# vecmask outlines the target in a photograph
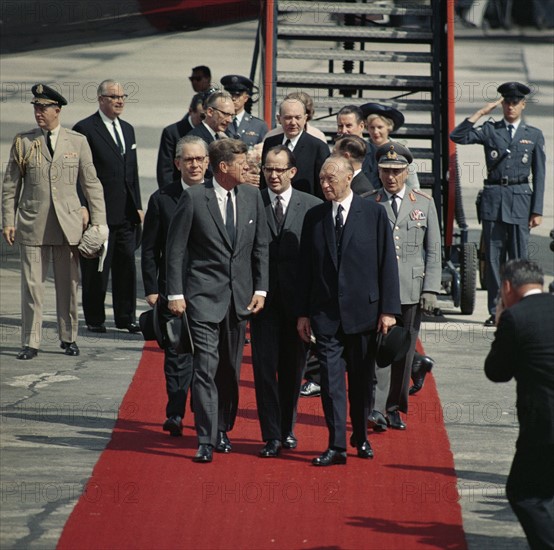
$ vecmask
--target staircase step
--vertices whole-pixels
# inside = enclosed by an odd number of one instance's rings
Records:
[[[336,27],[332,27],[317,25],[294,25],[287,24],[278,26],[278,38],[283,39],[315,40],[362,41],[382,42],[423,43],[431,43],[434,34],[430,31],[423,31],[416,28],[382,28],[374,26],[367,27],[344,26]]]
[[[329,109],[336,113],[345,105],[353,105],[360,106],[369,102],[375,102],[398,109],[402,112],[409,111],[416,111],[429,112],[433,110],[435,104],[430,100],[424,100],[410,99],[410,96],[393,100],[386,100],[367,97],[363,98],[355,97],[351,98],[345,97],[316,97],[313,98],[315,111],[319,114],[323,111]]]
[[[328,18],[334,15],[344,14],[363,15],[407,15],[428,16],[432,16],[432,10],[429,4],[424,5],[409,3],[407,7],[397,6],[393,6],[389,3],[380,2],[374,2],[366,4],[356,3],[322,2],[297,1],[292,1],[288,2],[279,2],[278,7],[279,13],[313,13],[320,14],[322,18]]]
[[[432,57],[431,53],[419,52],[375,51],[368,50],[362,51],[344,50],[300,49],[293,50],[279,50],[278,55],[278,59],[319,60],[325,60],[342,61],[347,60],[359,62],[397,62],[420,63],[432,63]]]
[[[345,89],[349,88],[362,89],[389,89],[406,91],[423,90],[432,91],[434,83],[432,77],[412,76],[376,75],[345,73],[312,73],[289,71],[277,72],[277,86],[295,86],[301,88],[330,88]]]

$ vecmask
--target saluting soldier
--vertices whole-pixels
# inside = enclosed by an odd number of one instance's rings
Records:
[[[376,160],[383,188],[375,191],[369,195],[369,199],[381,204],[386,210],[392,231],[399,272],[401,309],[403,325],[410,333],[410,348],[405,358],[393,362],[390,369],[379,369],[377,377],[386,376],[390,370],[390,384],[386,401],[386,411],[387,423],[391,428],[403,430],[407,428],[399,413],[408,413],[408,399],[410,378],[415,349],[421,322],[422,312],[433,312],[436,306],[436,295],[440,292],[442,267],[441,250],[441,237],[437,214],[433,198],[419,190],[413,189],[406,185],[409,165],[414,159],[409,149],[396,142],[389,141],[376,150]],[[378,379],[377,392],[384,391],[387,385]],[[383,396],[376,395],[376,402],[384,401]],[[379,419],[374,410],[373,417]]]
[[[545,174],[545,147],[544,136],[540,130],[525,123],[522,119],[522,113],[526,106],[526,97],[531,91],[529,87],[518,82],[507,82],[498,87],[497,91],[501,94],[502,98],[485,106],[466,119],[453,130],[450,137],[457,144],[480,144],[484,146],[487,171],[480,207],[487,266],[486,277],[489,317],[485,322],[485,326],[493,326],[495,322],[495,302],[500,284],[500,266],[510,259],[527,259],[530,229],[539,226],[542,220]],[[501,104],[503,112],[503,121],[490,120],[475,129],[474,124],[482,117],[487,115]]]
[[[235,110],[235,115],[231,123],[227,129],[227,133],[233,138],[239,139],[245,143],[250,147],[262,142],[268,130],[266,123],[262,120],[250,114],[247,110],[249,102],[251,103],[254,90],[254,84],[249,78],[239,75],[228,75],[223,77],[220,81],[226,91],[231,94]]]
[[[8,245],[19,244],[21,259],[22,347],[16,358],[27,361],[37,355],[41,340],[42,312],[44,285],[50,261],[53,263],[56,296],[58,331],[64,353],[71,356],[80,355],[76,340],[78,329],[78,309],[79,255],[77,246],[90,219],[91,225],[106,225],[106,217],[103,190],[94,167],[90,148],[85,137],[77,132],[61,127],[59,117],[62,106],[67,105],[66,99],[53,89],[41,83],[32,87],[34,114],[38,127],[17,135],[12,146],[5,174],[2,195],[3,235]],[[77,191],[78,180],[90,210],[90,214],[81,204]]]

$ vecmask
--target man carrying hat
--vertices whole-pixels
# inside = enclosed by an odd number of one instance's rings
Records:
[[[386,402],[386,413],[388,425],[394,429],[405,430],[406,426],[400,416],[400,412],[406,414],[408,410],[408,394],[413,359],[421,321],[422,312],[433,312],[436,306],[436,294],[440,291],[442,266],[441,251],[441,237],[437,214],[433,198],[418,190],[410,189],[406,186],[409,164],[414,160],[408,148],[391,141],[379,147],[376,153],[376,159],[383,188],[369,195],[369,199],[382,205],[385,209],[393,235],[400,281],[400,295],[403,326],[409,330],[411,338],[410,346],[406,356],[391,363],[390,376],[390,385]],[[379,378],[388,374],[387,370],[380,369],[377,384],[377,392],[382,391],[386,384],[382,384]],[[376,402],[384,401],[379,397],[385,397],[376,394]]]
[[[509,259],[527,259],[529,234],[531,229],[540,225],[542,218],[545,177],[545,151],[544,136],[540,130],[525,123],[522,119],[522,113],[526,106],[526,97],[531,91],[529,87],[518,82],[507,82],[497,88],[502,98],[486,105],[461,123],[452,131],[450,138],[457,144],[480,144],[484,146],[487,171],[480,206],[487,266],[486,277],[489,316],[484,326],[495,326],[495,303],[500,286],[500,267]],[[474,129],[474,124],[482,117],[487,115],[500,105],[503,111],[503,120],[497,122],[490,120]]]
[[[76,340],[78,329],[78,307],[79,257],[77,246],[89,221],[93,226],[106,225],[106,217],[103,190],[94,167],[90,148],[85,137],[78,133],[61,127],[59,119],[62,106],[68,105],[66,99],[55,90],[44,84],[37,84],[32,88],[34,113],[38,128],[19,134],[15,137],[6,169],[2,193],[3,235],[8,245],[19,244],[21,258],[22,348],[16,358],[27,361],[37,356],[41,341],[44,286],[50,261],[53,263],[56,294],[58,333],[65,355],[76,356],[80,353]],[[90,211],[82,207],[77,191],[78,181]]]
[[[226,91],[231,94],[235,110],[235,115],[227,130],[231,137],[242,140],[250,147],[262,142],[268,130],[266,123],[262,120],[250,114],[249,104],[251,106],[254,87],[253,83],[249,78],[238,75],[228,75],[221,78],[221,83]]]

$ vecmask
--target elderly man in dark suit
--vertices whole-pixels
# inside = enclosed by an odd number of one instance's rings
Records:
[[[144,221],[144,234],[141,252],[141,264],[146,300],[152,308],[157,302],[160,319],[167,321],[171,315],[167,307],[165,251],[169,226],[181,194],[190,187],[204,182],[204,177],[208,164],[208,152],[206,143],[198,136],[185,136],[178,141],[175,153],[175,164],[179,169],[180,177],[171,184],[155,192],[150,198]],[[168,399],[166,409],[166,420],[163,426],[164,431],[168,431],[173,436],[180,436],[182,432],[182,419],[184,418],[187,395],[192,377],[192,354],[178,353],[168,345],[164,349],[164,369]]]
[[[284,133],[268,137],[264,142],[262,153],[262,165],[265,161],[265,156],[270,149],[277,145],[285,145],[293,152],[297,161],[297,172],[292,181],[292,185],[295,189],[323,198],[323,194],[318,182],[319,174],[323,162],[329,155],[329,148],[325,143],[304,131],[307,120],[306,107],[304,103],[297,99],[286,99],[281,102],[277,118],[283,129]],[[260,188],[268,187],[262,173]]]
[[[108,250],[102,271],[98,271],[99,260],[81,258],[82,286],[82,300],[87,329],[96,333],[106,333],[105,322],[106,315],[104,306],[110,271],[112,276],[112,292],[115,326],[135,334],[141,330],[136,321],[136,279],[135,254],[137,235],[144,216],[142,209],[134,129],[130,124],[120,119],[127,96],[122,85],[114,80],[105,80],[98,86],[97,97],[100,110],[74,125],[74,130],[85,135],[92,151],[93,162],[104,190],[109,234]]]
[[[164,128],[161,136],[158,154],[156,171],[158,187],[163,187],[170,184],[176,180],[180,180],[181,174],[174,161],[177,142],[194,128],[201,123],[203,111],[203,103],[207,95],[204,93],[198,93],[193,96],[188,111],[184,118]]]
[[[59,118],[62,106],[67,104],[66,99],[48,85],[36,84],[32,89],[35,118],[38,128],[16,135],[9,157],[4,177],[2,196],[3,235],[8,245],[19,244],[21,257],[22,348],[16,359],[31,360],[38,354],[42,332],[42,310],[45,281],[49,263],[53,261],[56,296],[58,331],[64,354],[77,357],[80,353],[76,341],[78,330],[78,245],[88,221],[95,226],[106,224],[104,199],[101,184],[92,165],[92,154],[85,138],[78,133],[61,127]],[[89,207],[90,212],[81,207],[77,187],[77,180]]]
[[[214,172],[213,183],[203,186],[196,186],[183,193],[170,226],[167,245],[167,288],[170,312],[181,316],[186,308],[195,349],[192,397],[199,447],[194,460],[198,462],[211,462],[214,448],[218,452],[229,453],[232,447],[227,434],[233,427],[238,409],[238,386],[247,319],[262,310],[268,288],[268,245],[267,222],[262,198],[256,187],[239,184],[244,182],[248,169],[246,156],[247,146],[239,140],[224,139],[213,142],[209,147],[209,159]],[[187,253],[187,269],[183,270],[183,260]]]
[[[318,356],[321,367],[321,391],[323,408],[329,432],[328,450],[312,461],[315,466],[327,466],[346,463],[346,406],[345,362],[348,375],[348,396],[353,433],[349,443],[355,447],[360,458],[373,458],[373,451],[367,438],[367,425],[375,364],[374,341],[376,330],[386,334],[395,323],[395,315],[400,313],[399,285],[397,261],[390,228],[385,211],[379,206],[352,193],[350,186],[354,171],[350,162],[343,157],[333,156],[324,162],[320,175],[321,186],[327,202],[310,210],[306,215],[302,231],[297,299],[299,316],[297,327],[299,334],[307,344],[310,340],[312,330],[315,336]]]
[[[215,140],[228,137],[226,132],[235,115],[235,110],[232,96],[227,92],[218,91],[209,95],[205,101],[204,106],[204,118],[201,123],[190,131],[188,135],[194,135],[202,138],[208,145]]]
[[[296,173],[294,156],[287,147],[280,145],[268,150],[263,168],[268,188],[261,191],[270,235],[269,254],[269,291],[263,311],[251,320],[252,350],[257,407],[263,439],[266,443],[259,455],[266,458],[278,456],[281,447],[296,448],[297,442],[293,428],[303,369],[306,361],[307,347],[296,332],[295,297],[300,235],[306,211],[322,202],[318,198],[293,189],[290,182]]]
[[[545,141],[541,131],[522,120],[522,114],[526,106],[526,96],[531,92],[530,88],[518,82],[507,82],[498,87],[501,99],[488,104],[460,123],[450,134],[452,141],[458,144],[481,144],[484,148],[487,173],[480,203],[480,213],[483,225],[486,263],[486,276],[489,317],[485,322],[485,326],[495,326],[495,302],[500,285],[499,268],[507,259],[528,258],[529,231],[542,223],[545,180]],[[487,121],[481,126],[474,128],[476,122],[500,105],[503,111],[503,121]]]
[[[524,530],[532,550],[554,548],[554,316],[554,295],[542,293],[544,275],[536,263],[525,260],[509,260],[501,269],[500,299],[496,309],[496,320],[497,328],[491,349],[485,361],[485,374],[493,382],[506,382],[515,377],[517,396],[516,405],[520,427],[515,454],[506,487],[507,497]]]

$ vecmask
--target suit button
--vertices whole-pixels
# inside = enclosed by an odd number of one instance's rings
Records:
[[[397,245],[395,248],[398,250],[400,249],[400,246]]]
[[[395,239],[398,240],[401,238],[397,235],[396,237],[395,235]]]
[[[395,231],[398,231],[400,229],[399,226],[395,226]]]
[[[400,256],[396,256],[397,260],[400,260]]]

